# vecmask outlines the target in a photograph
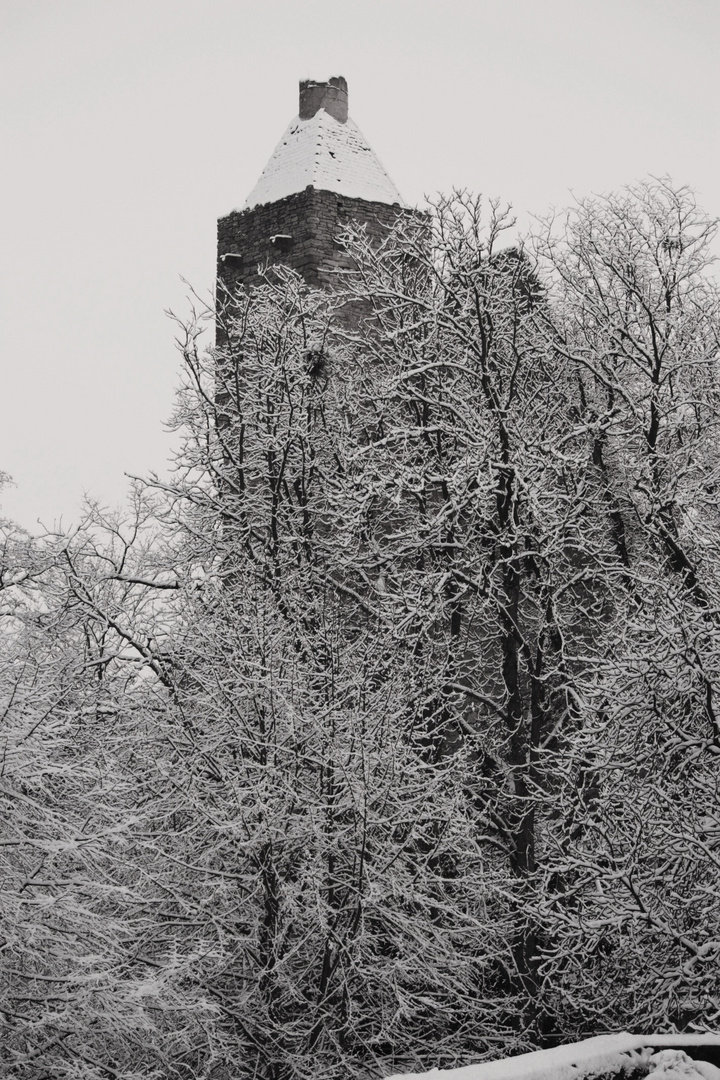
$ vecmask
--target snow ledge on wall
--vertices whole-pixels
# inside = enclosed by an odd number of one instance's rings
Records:
[[[616,1072],[626,1071],[636,1063],[649,1062],[653,1053],[664,1048],[675,1048],[709,1046],[720,1048],[720,1034],[701,1034],[639,1035],[623,1032],[615,1034],[598,1036],[579,1042],[499,1060],[479,1063],[451,1070],[434,1069],[426,1073],[398,1074],[386,1080],[574,1080]],[[695,1062],[698,1080],[720,1080],[720,1070],[707,1062]]]

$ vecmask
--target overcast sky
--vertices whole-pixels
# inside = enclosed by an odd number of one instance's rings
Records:
[[[198,0],[0,0],[0,123],[3,163],[0,173],[0,469],[12,474],[16,485],[0,494],[1,512],[27,527],[76,522],[84,491],[113,506],[123,500],[129,473],[165,472],[173,441],[163,428],[171,412],[179,362],[165,308],[185,312],[183,276],[203,295],[213,290],[215,219],[243,203],[297,107],[298,79],[343,74],[349,82],[350,112],[409,204],[422,201],[424,194],[459,186],[504,198],[525,215],[565,205],[576,195],[607,191],[654,173],[693,186],[706,210],[720,215],[720,156],[717,121],[720,93],[720,0]]]

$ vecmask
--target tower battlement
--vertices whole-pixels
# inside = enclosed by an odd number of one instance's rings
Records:
[[[299,85],[299,112],[289,125],[243,206],[218,221],[218,279],[223,289],[231,293],[238,285],[251,286],[257,282],[260,268],[280,263],[298,271],[310,285],[331,286],[338,271],[350,265],[336,238],[351,221],[365,226],[371,241],[378,243],[407,208],[394,184],[348,113],[348,86],[343,76],[335,76],[324,82],[304,79]]]

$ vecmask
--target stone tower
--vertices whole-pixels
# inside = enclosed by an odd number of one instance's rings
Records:
[[[344,77],[332,77],[326,82],[307,80],[300,83],[298,116],[291,121],[242,209],[233,211],[218,221],[218,275],[220,290],[232,291],[240,284],[251,285],[258,280],[258,267],[282,263],[298,271],[311,286],[331,285],[334,272],[348,263],[335,238],[350,220],[365,225],[371,238],[379,241],[400,214],[407,211],[396,188],[356,125],[348,116],[348,88]]]

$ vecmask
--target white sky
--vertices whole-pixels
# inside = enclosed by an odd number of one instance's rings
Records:
[[[593,191],[606,191],[652,173],[694,186],[707,210],[720,215],[720,155],[716,117],[720,100],[720,1],[710,0],[121,0],[0,0],[0,315],[0,468],[12,474],[17,485],[0,495],[3,513],[28,526],[76,521],[83,491],[113,505],[124,499],[127,473],[163,472],[173,443],[162,427],[172,409],[179,360],[164,309],[186,310],[180,274],[204,295],[213,285],[215,218],[242,204],[297,107],[297,80],[343,74],[349,83],[351,113],[408,203],[420,202],[424,194],[460,185],[508,200],[521,212],[539,212]]]

